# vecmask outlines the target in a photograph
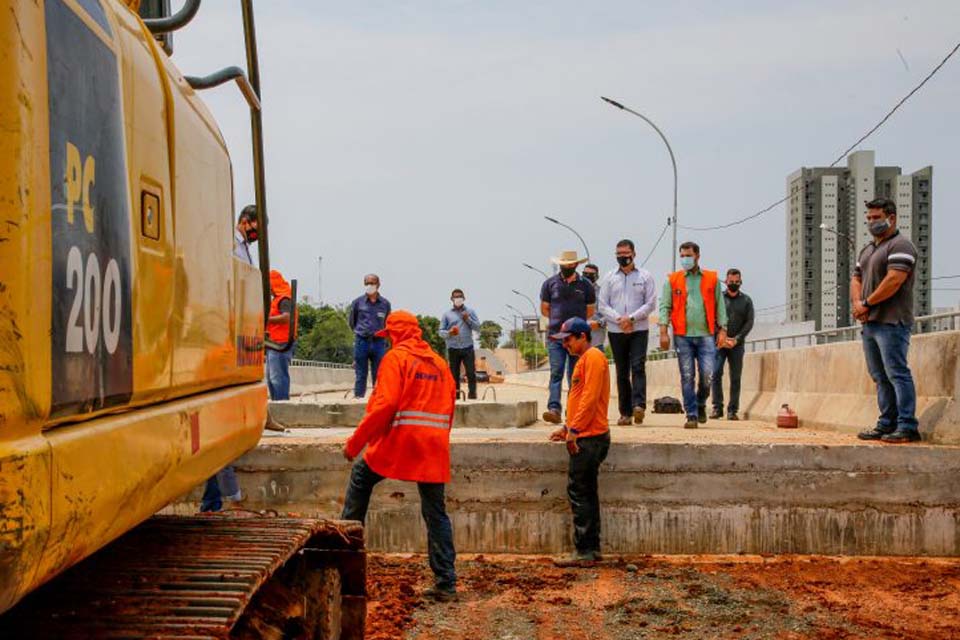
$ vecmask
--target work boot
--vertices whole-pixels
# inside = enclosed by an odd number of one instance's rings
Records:
[[[422,593],[422,597],[434,600],[438,602],[452,602],[458,600],[458,595],[455,588],[447,588],[436,586],[425,589]]]
[[[684,426],[685,429],[698,429],[698,421],[697,417],[692,417],[688,416]]]
[[[645,416],[645,408],[638,406],[633,408],[633,420],[635,424],[642,424]]]
[[[591,551],[585,552],[574,551],[569,558],[555,559],[553,562],[556,567],[587,567],[592,566],[597,559],[595,552]]]
[[[560,412],[556,410],[550,409],[542,413],[542,419],[548,423],[557,424],[561,424],[562,418]]]
[[[698,412],[697,419],[699,423],[703,424],[707,422],[707,414],[705,405],[698,407]]]
[[[709,416],[710,419],[720,419],[723,417],[723,413],[722,409],[718,408],[715,407],[712,411]]]
[[[739,416],[735,413],[729,413],[726,418],[729,421],[739,421]]]
[[[629,416],[622,416],[618,419],[617,424],[619,426],[628,426],[632,424],[632,418]]]
[[[899,427],[891,433],[884,435],[880,438],[881,442],[891,444],[903,444],[921,441],[920,433],[915,429]]]
[[[885,429],[878,426],[872,429],[858,433],[857,438],[861,440],[880,440],[885,436],[893,433],[896,429]]]

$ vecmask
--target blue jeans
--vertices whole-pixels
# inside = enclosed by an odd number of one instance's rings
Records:
[[[915,414],[916,408],[916,392],[914,382],[907,361],[907,357],[911,335],[911,326],[869,322],[863,325],[862,335],[864,351],[869,372],[877,387],[880,416],[877,422],[877,430],[892,432],[895,428],[918,430],[918,421]]]
[[[455,561],[456,555],[453,542],[452,526],[445,509],[445,485],[441,483],[427,483],[417,482],[421,503],[421,513],[427,527],[428,557],[430,566],[435,576],[436,586],[441,589],[454,589],[456,584]],[[345,498],[341,519],[358,521],[364,524],[373,488],[385,478],[372,470],[361,457],[353,466]]]
[[[568,389],[577,358],[569,354],[563,347],[561,342],[556,340],[550,340],[547,345],[548,351],[550,370],[549,392],[547,409],[559,412],[562,410],[561,399],[562,384],[565,366]]]
[[[684,336],[675,336],[674,341],[677,352],[680,372],[684,410],[688,419],[697,419],[699,411],[705,409],[706,402],[709,395],[716,358],[716,345],[713,336],[692,337]],[[699,382],[697,385],[696,374],[699,369]]]
[[[289,400],[290,383],[289,368],[294,352],[296,344],[294,343],[288,350],[283,352],[267,349],[267,381],[269,393],[271,400]]]
[[[370,372],[371,384],[375,386],[379,365],[386,352],[386,342],[385,338],[355,336],[354,349],[355,382],[354,393],[355,397],[361,398],[365,396],[366,391],[368,368]]]
[[[222,510],[224,499],[236,501],[242,499],[242,494],[236,474],[232,466],[227,466],[215,475],[207,480],[200,507],[200,512],[214,512]]]

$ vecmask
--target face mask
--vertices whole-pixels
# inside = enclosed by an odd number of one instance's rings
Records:
[[[693,269],[695,265],[695,256],[680,256],[680,264],[683,270],[688,271]]]
[[[583,273],[584,277],[588,280],[594,283],[596,282],[598,278],[598,274],[594,273]]]
[[[869,223],[869,230],[872,235],[876,237],[882,236],[890,229],[891,225],[887,219],[881,220]]]
[[[455,307],[459,308],[463,306],[465,301],[465,299],[461,297],[456,297],[452,299],[452,301]]]
[[[740,288],[741,284],[739,283],[729,283],[731,284],[727,284],[727,290],[733,292],[737,292]]]
[[[248,229],[245,234],[246,242],[251,243],[256,242],[258,238],[258,233],[256,229]]]
[[[560,267],[560,273],[563,278],[568,278],[572,276],[576,271],[576,266],[570,267]]]
[[[629,256],[617,256],[616,259],[618,264],[622,267],[629,266],[633,262],[633,258]]]
[[[367,295],[372,295],[378,291],[378,285],[372,284],[369,284],[365,285],[364,289]]]

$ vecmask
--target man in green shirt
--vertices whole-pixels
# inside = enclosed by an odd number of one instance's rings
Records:
[[[664,286],[659,308],[660,348],[665,351],[671,346],[667,327],[672,327],[680,372],[684,408],[686,415],[685,428],[694,428],[707,421],[706,402],[709,395],[718,344],[725,344],[727,317],[717,272],[701,270],[699,265],[700,249],[695,242],[684,242],[679,249],[680,261],[682,269],[671,274]],[[695,378],[699,369],[699,385]]]

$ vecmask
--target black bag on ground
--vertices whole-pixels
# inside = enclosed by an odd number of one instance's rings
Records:
[[[683,409],[681,401],[673,397],[665,396],[654,400],[654,413],[682,413]]]

